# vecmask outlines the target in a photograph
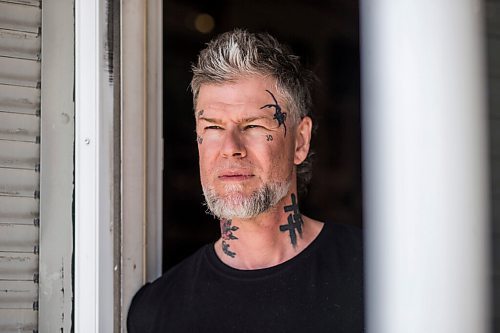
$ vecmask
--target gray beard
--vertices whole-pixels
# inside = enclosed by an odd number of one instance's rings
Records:
[[[274,182],[266,184],[248,196],[242,195],[243,187],[239,184],[229,184],[225,186],[226,193],[222,196],[216,194],[214,189],[203,186],[203,191],[205,198],[205,205],[208,207],[207,212],[220,219],[232,219],[236,218],[243,219],[248,219],[253,218],[275,206],[278,202],[286,196],[290,187],[290,181],[285,182]]]

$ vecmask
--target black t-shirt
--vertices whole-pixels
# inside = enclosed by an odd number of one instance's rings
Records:
[[[358,228],[339,224],[326,223],[318,237],[305,249],[295,257],[279,265],[264,269],[252,270],[238,270],[225,265],[216,255],[213,244],[207,245],[152,283],[147,284],[136,294],[130,307],[127,325],[129,333],[170,332],[288,332],[360,332],[364,331],[363,310],[363,265],[362,234]]]

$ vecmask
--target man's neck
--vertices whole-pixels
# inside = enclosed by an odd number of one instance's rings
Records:
[[[221,238],[215,244],[215,249],[218,256],[223,262],[234,268],[247,270],[272,267],[291,259],[303,250],[314,240],[321,230],[323,224],[300,214],[296,195],[292,193],[279,202],[274,208],[251,219],[243,219],[221,220]]]

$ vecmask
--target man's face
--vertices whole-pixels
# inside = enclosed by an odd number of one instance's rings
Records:
[[[233,83],[201,85],[196,108],[196,129],[198,141],[201,182],[206,196],[208,192],[217,198],[219,204],[227,206],[254,205],[245,201],[263,195],[271,189],[275,196],[267,205],[274,205],[296,186],[295,164],[301,163],[305,157],[301,152],[297,153],[297,144],[304,140],[296,138],[301,125],[294,126],[290,118],[286,119],[288,112],[281,97],[276,90],[274,79],[253,76],[243,78]],[[256,209],[253,213],[260,213],[262,209]],[[228,218],[232,216],[218,216]]]

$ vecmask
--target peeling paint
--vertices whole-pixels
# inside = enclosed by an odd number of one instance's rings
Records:
[[[104,50],[106,58],[106,62],[105,64],[108,75],[108,82],[113,85],[114,79],[114,20],[113,1],[109,0],[106,3],[106,15],[105,17],[107,29],[106,42],[105,40]]]
[[[60,117],[62,125],[63,124],[68,124],[70,121],[71,120],[70,116],[66,113],[61,113]]]

